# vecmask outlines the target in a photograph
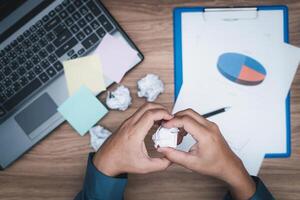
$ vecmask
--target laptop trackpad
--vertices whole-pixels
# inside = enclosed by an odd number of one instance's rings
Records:
[[[16,116],[15,119],[19,125],[28,136],[31,133],[42,124],[46,121],[57,112],[57,106],[50,96],[46,93],[45,93],[33,102]]]

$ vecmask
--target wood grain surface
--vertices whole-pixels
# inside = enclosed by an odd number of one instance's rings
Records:
[[[173,70],[173,28],[172,11],[174,7],[187,6],[247,6],[281,4],[288,5],[289,11],[290,43],[300,47],[300,1],[296,0],[268,0],[264,1],[256,0],[217,0],[213,1],[177,0],[104,0],[103,2],[128,34],[144,54],[145,58],[144,62],[127,74],[122,83],[130,88],[133,99],[133,104],[127,112],[112,111],[99,123],[112,131],[116,130],[121,123],[146,101],[136,96],[136,81],[148,73],[153,72],[159,75],[165,83],[166,87],[165,93],[159,97],[157,101],[171,109],[173,102],[174,89]],[[89,136],[80,137],[68,124],[64,123],[5,171],[0,172],[0,199],[11,200],[29,200],[52,199],[61,200],[72,199],[81,188],[84,176],[88,152],[92,151],[89,145]],[[197,200],[201,199],[210,200],[221,199],[226,190],[226,186],[221,182],[212,178],[193,173],[181,167],[173,165],[167,171],[143,175],[129,175],[129,180],[125,195],[125,200],[154,200],[158,199],[171,200]],[[288,200],[300,200],[300,69],[296,76],[292,87],[291,100],[292,138],[292,156],[287,159],[265,159],[259,175],[277,199]],[[99,98],[103,101],[105,97],[103,93]]]

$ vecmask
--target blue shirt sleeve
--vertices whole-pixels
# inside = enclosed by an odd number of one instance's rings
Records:
[[[256,191],[252,197],[248,200],[275,200],[275,199],[264,184],[261,180],[257,177],[252,176],[253,179],[256,185]],[[224,200],[234,200],[230,194],[229,192],[228,192],[225,197]]]
[[[123,174],[116,177],[109,177],[97,170],[92,161],[92,159],[94,155],[94,153],[90,153],[88,158],[88,162],[86,172],[85,178],[82,190],[80,193],[78,193],[74,200],[113,200],[111,199],[118,200],[122,200],[126,184],[127,184],[127,174]]]

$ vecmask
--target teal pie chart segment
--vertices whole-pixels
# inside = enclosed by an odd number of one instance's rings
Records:
[[[225,53],[221,55],[218,57],[217,67],[219,71],[224,77],[233,82],[236,83],[244,85],[252,86],[257,85],[263,82],[267,74],[265,68],[259,62],[252,58],[248,56],[242,54],[236,53]]]

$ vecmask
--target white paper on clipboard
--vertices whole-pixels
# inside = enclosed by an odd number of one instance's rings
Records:
[[[205,36],[212,38],[215,37],[220,37],[224,34],[235,34],[237,40],[245,40],[244,35],[249,35],[250,32],[255,36],[262,38],[264,37],[271,41],[277,42],[282,42],[284,37],[283,22],[283,12],[280,10],[264,10],[256,11],[256,9],[245,10],[238,10],[228,11],[216,10],[201,12],[192,12],[182,13],[182,53],[183,75],[183,84],[188,78],[185,73],[186,63],[185,57],[187,58],[188,51],[184,50],[189,48],[188,42],[191,37],[206,37],[200,34],[205,30],[211,34]],[[277,126],[277,130],[270,130],[269,134],[273,137],[269,137],[269,144],[266,151],[269,153],[285,153],[287,141],[286,135],[286,128],[285,101],[284,100],[275,105],[265,105],[265,110],[271,110],[273,119],[277,122],[281,122]],[[269,113],[265,113],[267,114],[261,118],[268,117]],[[199,55],[199,59],[201,59],[201,55]]]

